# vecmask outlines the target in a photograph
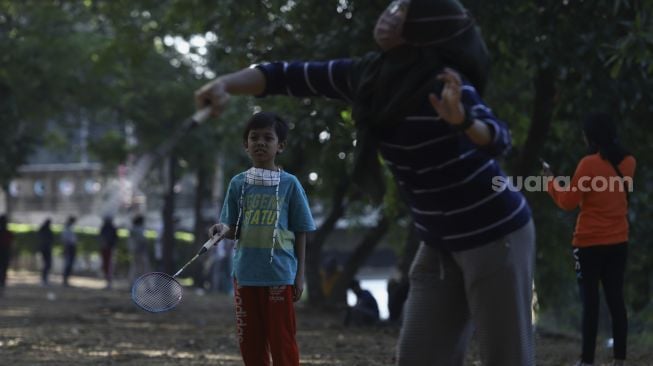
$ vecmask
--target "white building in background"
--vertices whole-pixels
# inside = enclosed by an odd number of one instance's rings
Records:
[[[63,164],[41,164],[25,165],[19,168],[19,175],[10,183],[8,197],[4,197],[4,207],[11,209],[11,218],[13,222],[40,223],[47,217],[51,217],[55,223],[63,222],[67,216],[72,215],[79,217],[90,216],[97,216],[102,204],[102,190],[106,184],[106,180],[101,176],[101,165],[97,163],[67,163]]]
[[[160,226],[164,189],[158,182],[151,181],[141,184],[140,189],[134,190],[128,178],[128,167],[122,166],[109,175],[100,163],[57,163],[55,164],[29,164],[20,167],[16,178],[10,183],[8,195],[4,195],[0,191],[0,213],[10,212],[12,222],[20,223],[39,224],[49,217],[56,224],[61,224],[71,215],[78,217],[78,225],[94,227],[99,227],[104,216],[109,215],[113,216],[117,225],[129,227],[133,216],[137,213],[145,214],[147,228],[155,228]],[[175,212],[180,221],[179,229],[192,230],[194,221],[193,211],[194,183],[193,176],[185,176],[180,179],[176,189]],[[217,216],[213,209],[209,212],[205,212],[206,217]],[[161,175],[161,171],[153,170],[153,176]]]

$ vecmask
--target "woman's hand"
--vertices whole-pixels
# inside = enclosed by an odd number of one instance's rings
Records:
[[[452,125],[458,125],[463,123],[465,119],[465,110],[461,101],[462,89],[462,81],[459,74],[454,70],[450,68],[445,68],[443,72],[437,76],[437,79],[443,81],[444,85],[441,95],[441,99],[439,98],[432,92],[429,96],[429,101],[440,117],[448,123]]]
[[[256,68],[246,68],[235,72],[223,75],[204,85],[195,92],[196,108],[199,110],[209,106],[211,107],[211,116],[218,117],[223,113],[227,105],[231,95],[259,95],[265,91],[266,81],[264,74]]]
[[[230,98],[230,95],[227,91],[227,87],[225,83],[221,78],[217,78],[198,89],[195,93],[196,106],[198,110],[208,106],[211,106],[211,117],[219,117],[225,109]]]

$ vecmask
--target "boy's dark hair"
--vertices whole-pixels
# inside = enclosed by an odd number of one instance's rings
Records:
[[[257,112],[247,122],[243,135],[243,142],[247,141],[250,130],[263,128],[274,127],[275,132],[280,143],[286,141],[288,134],[289,126],[288,128],[288,123],[275,113],[267,112]]]

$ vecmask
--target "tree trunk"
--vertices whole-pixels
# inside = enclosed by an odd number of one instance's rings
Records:
[[[554,104],[555,90],[555,70],[551,68],[537,69],[534,83],[535,89],[533,112],[527,138],[523,146],[515,171],[516,176],[527,176],[532,170],[536,166],[539,153],[545,141],[551,125]]]
[[[166,186],[166,193],[164,197],[164,203],[162,212],[163,220],[163,236],[162,240],[163,250],[163,270],[167,273],[174,273],[174,258],[173,258],[175,243],[174,233],[175,229],[174,215],[175,209],[175,195],[174,188],[176,181],[176,158],[174,155],[170,155],[166,162],[167,163]]]
[[[308,289],[308,303],[315,306],[319,306],[324,303],[325,297],[322,291],[320,272],[321,264],[321,252],[327,237],[333,230],[337,221],[343,216],[346,206],[345,197],[350,185],[351,180],[349,176],[343,176],[335,190],[332,199],[332,207],[331,211],[323,223],[314,234],[310,237],[310,241],[306,247],[306,282]]]
[[[198,157],[198,167],[196,174],[197,184],[195,188],[195,194],[193,206],[194,216],[194,226],[193,230],[194,236],[194,244],[197,249],[208,239],[207,231],[211,221],[204,218],[203,213],[204,202],[207,198],[212,196],[211,189],[209,182],[210,170],[207,164],[203,163],[205,156],[201,152]],[[202,264],[193,267],[192,273],[194,286],[203,287],[206,279]],[[208,259],[204,257],[204,262]]]
[[[389,220],[384,214],[374,227],[370,229],[349,257],[343,268],[343,272],[337,280],[335,284],[332,292],[327,300],[329,306],[337,307],[342,300],[346,298],[345,294],[350,283],[358,272],[360,268],[370,256],[380,241],[389,229]]]

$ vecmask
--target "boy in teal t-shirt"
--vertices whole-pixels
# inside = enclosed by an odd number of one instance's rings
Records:
[[[269,365],[270,354],[275,365],[299,365],[299,354],[295,338],[295,315],[293,302],[299,300],[303,291],[306,233],[316,229],[304,190],[296,177],[278,168],[275,162],[276,155],[282,152],[285,147],[288,131],[288,124],[276,114],[260,112],[250,118],[243,135],[244,145],[254,167],[233,177],[228,187],[221,215],[220,223],[213,226],[209,233],[213,235],[226,232],[226,237],[238,239],[234,258],[235,300],[237,328],[241,354],[246,365]]]

